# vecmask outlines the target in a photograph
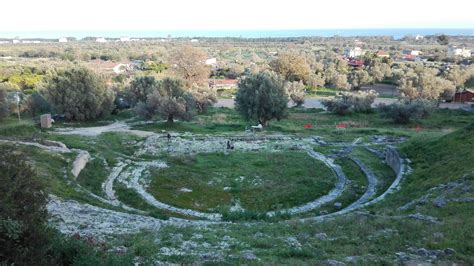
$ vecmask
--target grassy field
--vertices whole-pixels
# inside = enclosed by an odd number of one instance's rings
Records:
[[[260,153],[242,153],[236,152],[228,154],[199,154],[194,156],[166,158],[169,168],[160,170],[153,173],[153,178],[149,190],[156,198],[171,205],[204,211],[215,210],[226,208],[239,202],[244,209],[255,211],[264,211],[277,210],[303,204],[315,199],[327,193],[333,186],[335,179],[330,169],[322,163],[311,158],[306,153],[296,152]],[[181,189],[189,189],[193,192],[182,192]]]

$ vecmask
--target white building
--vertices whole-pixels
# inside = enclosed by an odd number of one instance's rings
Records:
[[[206,65],[216,65],[217,63],[217,59],[215,58],[208,58],[210,59],[206,59],[205,62]]]
[[[454,57],[458,56],[468,58],[472,57],[471,56],[471,50],[464,48],[466,47],[459,48],[456,46],[448,46],[447,55],[449,57]]]
[[[197,39],[191,39],[190,42],[195,43],[199,42],[199,40]]]
[[[417,40],[423,40],[424,38],[424,36],[420,35],[416,35],[415,40],[419,41]]]
[[[128,37],[120,37],[120,42],[128,42],[132,40]]]
[[[101,43],[106,43],[107,41],[105,38],[101,37],[97,38],[96,37],[96,42]]]
[[[422,52],[418,50],[412,50],[406,49],[408,50],[403,50],[403,53],[404,55],[419,56],[423,53]]]
[[[63,37],[61,38],[59,38],[58,41],[60,43],[67,43],[68,42],[67,38]]]
[[[363,51],[360,47],[357,47],[353,48],[349,48],[345,49],[344,54],[345,57],[350,58],[358,57],[363,55]]]

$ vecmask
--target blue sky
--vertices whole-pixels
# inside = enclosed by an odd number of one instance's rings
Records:
[[[320,1],[300,0],[277,0],[269,1],[247,0],[230,1],[222,0],[166,0],[61,0],[8,0],[1,3],[0,31],[52,31],[117,30],[219,30],[303,29],[360,28],[474,28],[474,1],[434,1],[394,0],[390,1],[360,0],[345,1],[341,0]]]

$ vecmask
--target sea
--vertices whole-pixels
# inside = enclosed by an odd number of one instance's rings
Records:
[[[219,37],[220,38],[228,37],[249,38],[283,38],[306,37],[327,37],[340,36],[344,37],[365,36],[391,36],[398,40],[406,36],[427,35],[438,35],[442,34],[454,36],[474,36],[474,28],[392,28],[388,29],[306,29],[284,30],[173,30],[119,31],[115,30],[107,31],[44,31],[0,32],[0,38],[20,38],[24,39],[29,38],[33,39],[36,38],[48,39],[66,37],[73,37],[80,39],[87,37],[93,37],[116,38],[122,37],[139,38],[164,38],[168,37],[179,38]]]

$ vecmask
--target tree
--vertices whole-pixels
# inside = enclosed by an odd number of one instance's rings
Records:
[[[207,111],[209,107],[216,103],[217,103],[217,95],[215,91],[210,88],[206,85],[201,86],[195,85],[189,90],[192,95],[193,95],[197,110],[199,113],[203,113]]]
[[[136,78],[130,82],[130,84],[127,89],[126,93],[126,97],[129,102],[130,106],[134,106],[138,103],[141,102],[145,103],[148,95],[152,93],[156,88],[157,84],[157,80],[152,76],[141,76]]]
[[[372,77],[374,81],[379,82],[383,81],[385,78],[389,78],[392,76],[392,72],[389,64],[385,63],[375,63],[374,65],[369,68],[369,73]]]
[[[399,124],[408,124],[413,120],[417,120],[425,118],[429,116],[433,112],[434,108],[433,103],[427,100],[418,99],[413,101],[405,101],[401,103],[397,102],[390,105],[381,104],[379,107],[381,111],[382,117],[392,119],[394,123]]]
[[[39,180],[31,166],[25,159],[25,154],[22,154],[9,148],[0,148],[3,149],[0,153],[0,195],[0,262],[6,262],[6,265],[14,264],[17,265],[36,265],[47,264],[47,253],[49,246],[48,232],[46,226],[47,219],[46,204],[46,194],[43,193],[44,187]]]
[[[5,118],[9,115],[9,110],[7,98],[7,91],[1,87],[0,88],[0,120],[4,119]]]
[[[349,75],[349,81],[351,85],[352,88],[356,90],[360,90],[362,86],[369,84],[372,82],[372,79],[368,72],[362,69],[358,69],[351,71]]]
[[[296,81],[292,82],[288,82],[285,84],[285,88],[290,98],[298,108],[300,106],[305,103],[305,87],[302,81],[297,82]]]
[[[448,45],[449,43],[449,37],[447,35],[443,34],[438,36],[437,37],[437,42],[441,45]]]
[[[345,115],[352,112],[367,113],[372,111],[371,105],[372,105],[378,94],[375,91],[372,90],[368,91],[357,91],[356,93],[348,92],[343,92],[336,96],[323,100],[322,103],[327,109],[328,111],[333,112],[340,115]]]
[[[175,70],[179,77],[183,79],[187,88],[189,88],[193,85],[203,85],[207,84],[210,73],[210,68],[204,63],[207,58],[206,53],[199,49],[191,46],[185,46],[175,51],[172,57],[172,60],[175,65]]]
[[[399,84],[399,89],[402,95],[405,99],[412,100],[418,99],[437,100],[443,95],[445,97],[450,98],[455,91],[455,87],[454,83],[441,77],[435,75],[433,71],[425,69],[419,73],[410,73],[400,79]]]
[[[135,109],[138,114],[145,117],[150,118],[154,115],[157,114],[168,121],[169,123],[173,123],[175,119],[191,120],[194,115],[195,103],[192,94],[185,90],[183,82],[179,80],[170,78],[165,78],[165,79],[158,81],[156,89],[149,95],[148,95],[146,103],[140,103]]]
[[[113,104],[115,95],[111,90],[107,88],[104,80],[93,72],[83,67],[76,67],[59,71],[49,77],[44,85],[43,91],[48,102],[52,104],[57,113],[65,114],[67,120],[73,120],[82,121],[96,119],[110,114],[114,108]]]
[[[308,85],[314,88],[319,88],[324,86],[325,84],[325,79],[322,73],[319,73],[315,74],[311,74],[308,83]]]
[[[310,76],[311,70],[309,65],[303,57],[293,53],[287,53],[281,55],[270,63],[271,68],[277,73],[283,76],[286,81],[301,81],[306,84],[308,81]]]
[[[236,110],[247,120],[257,121],[264,126],[267,126],[269,121],[273,119],[281,120],[286,114],[288,100],[288,96],[284,87],[284,82],[275,73],[269,72],[262,72],[257,74],[252,74],[243,79],[239,83],[235,101],[236,105]]]

